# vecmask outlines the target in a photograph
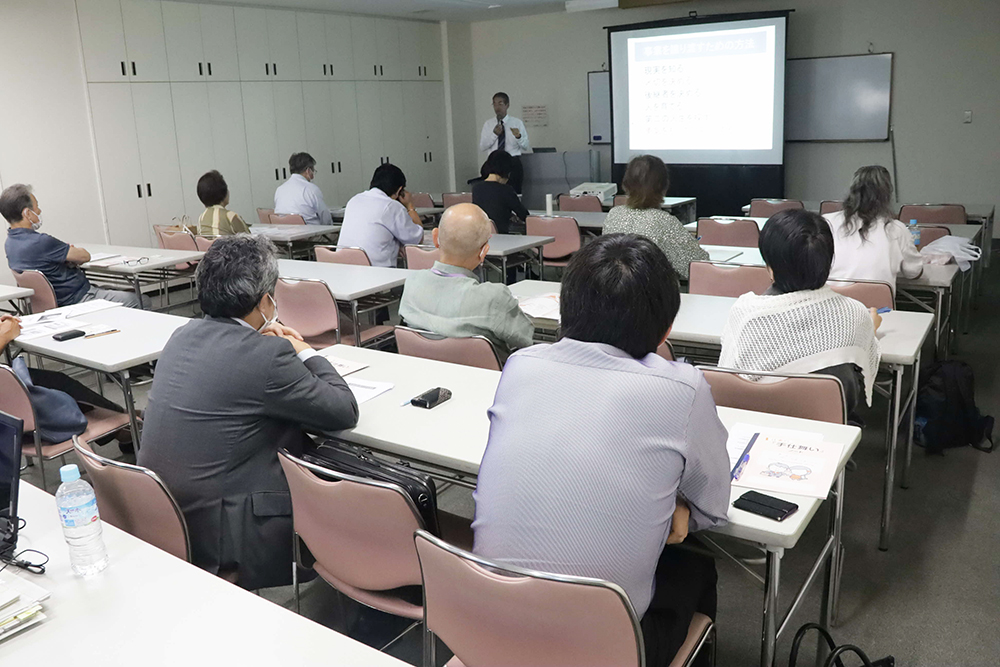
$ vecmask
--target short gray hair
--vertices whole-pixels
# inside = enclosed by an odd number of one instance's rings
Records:
[[[14,184],[5,189],[0,194],[0,214],[11,224],[19,222],[23,219],[23,212],[25,208],[31,208],[33,204],[31,200],[32,186],[23,184]]]
[[[210,317],[244,317],[251,313],[266,293],[273,295],[279,274],[276,248],[266,237],[242,234],[216,239],[197,266],[196,276],[199,303],[203,312]]]

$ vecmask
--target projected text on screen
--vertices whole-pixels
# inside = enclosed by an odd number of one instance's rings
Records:
[[[771,150],[774,146],[775,26],[763,26],[751,28],[635,38],[628,38],[629,144],[630,150]]]

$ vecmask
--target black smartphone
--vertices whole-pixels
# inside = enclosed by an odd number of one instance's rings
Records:
[[[733,507],[778,521],[782,521],[793,514],[798,510],[799,505],[754,491],[749,491],[733,502]]]
[[[411,404],[415,406],[429,409],[446,401],[451,398],[452,394],[450,390],[439,387],[427,391],[411,399]]]
[[[85,332],[82,330],[72,329],[55,334],[51,337],[55,340],[60,342],[80,337],[85,335]]]

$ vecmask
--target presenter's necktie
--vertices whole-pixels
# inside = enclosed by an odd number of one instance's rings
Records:
[[[497,144],[497,150],[505,150],[506,138],[506,131],[504,123],[501,120],[500,125],[502,132],[498,137]]]

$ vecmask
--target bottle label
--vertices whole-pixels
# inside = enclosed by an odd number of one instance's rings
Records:
[[[60,518],[63,526],[71,528],[76,527],[83,527],[93,523],[99,521],[99,516],[96,497],[92,497],[89,501],[81,505],[70,507],[59,507]]]

